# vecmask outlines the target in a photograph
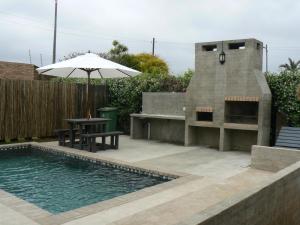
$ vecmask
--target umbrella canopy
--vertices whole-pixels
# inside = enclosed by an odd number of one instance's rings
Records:
[[[47,75],[62,77],[87,78],[87,71],[90,71],[89,78],[118,78],[134,76],[140,74],[140,72],[136,70],[127,67],[103,58],[95,54],[91,53],[86,53],[86,54],[78,56],[74,58],[53,64],[38,68],[37,70],[40,74]]]
[[[103,58],[95,54],[91,53],[86,53],[86,54],[78,56],[74,58],[53,64],[38,68],[37,70],[40,74],[53,76],[62,77],[88,78],[87,93],[87,100],[88,104],[87,113],[87,117],[91,119],[90,106],[90,100],[89,96],[90,96],[89,90],[90,82],[90,78],[116,78],[129,77],[134,76],[140,74],[140,72],[136,70],[127,67]]]

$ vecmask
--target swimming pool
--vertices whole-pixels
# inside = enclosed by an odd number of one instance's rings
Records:
[[[22,199],[34,204],[43,209],[55,214],[64,212],[109,199],[168,181],[169,178],[140,173],[135,173],[109,165],[70,157],[62,154],[55,154],[48,151],[44,151],[29,145],[24,147],[7,150],[0,150],[0,188]]]

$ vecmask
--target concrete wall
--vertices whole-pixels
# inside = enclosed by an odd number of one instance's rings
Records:
[[[269,145],[271,98],[271,93],[262,70],[263,54],[263,43],[255,39],[244,39],[242,40],[234,40],[203,43],[197,43],[195,51],[195,75],[193,76],[187,89],[186,98],[186,124],[185,145],[192,145],[193,142],[189,135],[192,135],[190,127],[196,120],[196,107],[212,108],[213,116],[212,126],[220,128],[220,150],[229,150],[243,145],[239,144],[234,146],[230,146],[231,140],[226,140],[231,137],[229,129],[224,129],[225,115],[225,97],[231,96],[246,97],[258,97],[259,99],[257,130],[256,139],[252,139],[252,132],[250,138],[255,141],[251,144]],[[219,59],[219,55],[222,50],[222,44],[226,56],[226,60],[225,64],[220,64]],[[230,49],[229,46],[237,43],[245,43],[245,48],[241,49]],[[206,46],[215,46],[215,51],[209,51],[206,50]],[[248,140],[246,135],[245,138],[240,139],[240,144]],[[250,151],[251,149],[248,144],[246,150]],[[222,145],[225,143],[227,146]]]
[[[143,109],[142,114],[152,114],[152,118],[150,115],[142,117],[131,115],[131,137],[134,139],[146,139],[157,140],[181,144],[184,144],[185,125],[185,121],[172,118],[172,116],[184,116],[184,112],[183,110],[185,98],[185,93],[177,93],[147,92],[143,94]],[[164,118],[153,118],[153,114],[167,116]]]
[[[295,163],[300,160],[300,150],[296,150],[285,148],[272,147],[260,146],[252,146],[251,162],[251,166],[254,168],[264,170],[270,171],[274,171],[274,172],[282,169],[290,165]]]
[[[196,43],[195,55],[195,76],[193,76],[187,90],[186,98],[188,107],[187,114],[189,120],[195,120],[195,107],[204,107],[211,106],[214,110],[214,124],[221,126],[224,122],[224,118],[225,96],[260,96],[263,94],[262,87],[270,94],[270,89],[264,85],[261,86],[257,82],[256,71],[261,74],[259,75],[264,79],[262,71],[262,53],[263,55],[262,43],[254,39],[248,39],[244,40],[233,40],[224,42],[223,47],[226,54],[226,62],[222,66],[219,62],[219,55],[222,49],[222,42]],[[228,48],[228,43],[245,42],[246,46],[246,49],[230,50]],[[215,45],[217,46],[217,51],[207,51],[203,50],[203,47],[209,45]],[[256,44],[260,44],[260,49],[256,48]]]
[[[194,126],[190,126],[189,128],[189,132],[191,135],[190,139],[191,143],[191,145],[198,145],[205,146],[210,148],[214,148],[218,149],[219,148],[220,130],[219,128],[199,127]]]
[[[11,62],[0,61],[0,79],[9,79],[28,80],[34,80],[39,78],[39,76],[36,70],[36,66],[32,64],[19,63]]]
[[[225,131],[226,138],[224,138],[225,142],[223,143],[224,147],[224,149],[227,149],[233,151],[237,151],[235,150],[242,151],[250,151],[253,144],[257,142],[257,132],[255,131],[241,130],[229,129],[225,129],[226,133]]]
[[[185,124],[184,120],[175,120],[163,119],[143,118],[143,119],[136,117],[131,117],[131,137],[134,139],[146,139],[150,138],[150,140],[158,140],[168,142],[182,144],[183,146],[184,142],[184,132]],[[151,132],[148,134],[149,130]],[[150,130],[149,128],[150,125]]]
[[[148,114],[152,114],[173,115],[182,115],[183,117],[184,113],[183,109],[185,102],[185,93],[181,93],[161,92],[144,92],[143,95],[143,113]]]
[[[151,127],[150,132],[150,139],[154,140],[158,140],[175,143],[182,144],[184,143],[184,121],[174,120],[173,120],[152,119],[148,121],[149,122]]]
[[[278,172],[265,182],[254,188],[250,191],[246,191],[238,195],[228,199],[204,211],[179,224],[182,225],[299,225],[300,223],[300,162],[298,162]]]

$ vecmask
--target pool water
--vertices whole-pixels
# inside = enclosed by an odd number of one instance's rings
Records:
[[[138,174],[110,167],[106,167],[102,165],[83,160],[79,160],[30,148],[17,150],[0,151],[0,188],[14,195],[54,214],[60,213],[112,198],[165,182],[163,178]]]

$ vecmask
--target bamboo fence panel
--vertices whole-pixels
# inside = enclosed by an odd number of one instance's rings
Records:
[[[68,126],[63,119],[70,118],[81,118],[86,116],[86,108],[87,104],[86,97],[86,84],[73,84],[57,82],[46,81],[10,80],[0,80],[0,140],[9,140],[25,138],[40,137],[48,137],[53,136],[53,130],[59,128],[65,128]],[[103,107],[106,102],[106,85],[92,85],[90,89],[91,107],[92,116],[96,115],[96,108]]]

